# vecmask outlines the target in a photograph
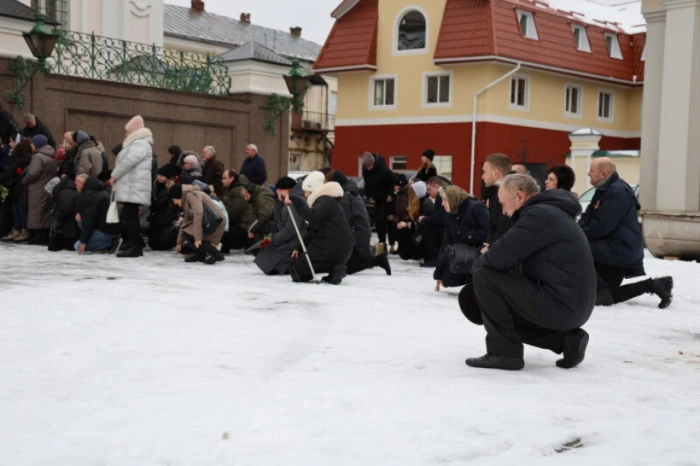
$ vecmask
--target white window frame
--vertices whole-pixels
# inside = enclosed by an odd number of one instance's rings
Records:
[[[614,122],[615,98],[615,92],[611,90],[607,89],[598,89],[598,96],[596,106],[596,113],[598,121],[610,123]],[[606,94],[610,95],[610,116],[607,118],[600,116],[600,99],[602,94]]]
[[[509,85],[507,95],[510,110],[529,111],[530,107],[530,83],[531,81],[529,76],[517,74],[513,75],[509,81]],[[521,106],[516,103],[511,102],[511,97],[513,81],[519,79],[525,80],[525,96],[524,101],[525,105]]]
[[[389,167],[392,171],[399,170],[408,170],[409,165],[408,164],[408,156],[402,155],[394,155],[389,157]],[[401,162],[404,163],[406,168],[394,168],[394,163],[400,158],[405,160]]]
[[[578,51],[586,52],[591,54],[590,42],[588,38],[587,30],[584,26],[577,24],[572,24],[572,33],[574,36],[574,42]],[[579,44],[576,44],[575,33],[578,29],[579,33]]]
[[[535,21],[533,12],[528,11],[519,9],[516,9],[516,16],[518,27],[523,37],[534,40],[539,40],[538,34]],[[522,34],[521,21],[522,16],[527,16],[526,25],[526,34]]]
[[[396,17],[394,22],[393,35],[392,52],[393,56],[415,55],[426,54],[430,47],[430,23],[428,14],[424,9],[416,5],[410,5],[401,10]],[[398,39],[400,23],[404,16],[411,11],[416,11],[424,16],[426,28],[425,31],[425,47],[421,49],[405,50],[398,50]]]
[[[369,110],[375,110],[379,111],[386,110],[390,111],[392,110],[396,110],[397,106],[398,96],[398,76],[396,73],[391,75],[382,75],[370,76],[369,81]],[[388,80],[393,78],[394,82],[394,105],[375,105],[375,97],[374,93],[375,89],[375,81]]]
[[[579,85],[573,84],[565,84],[565,116],[575,118],[582,118],[583,92],[583,87]],[[577,112],[575,113],[570,111],[567,105],[569,101],[569,90],[577,89]]]
[[[330,97],[329,106],[329,114],[334,116],[337,114],[338,102],[338,92],[336,91],[331,91],[329,97]]]
[[[454,80],[452,71],[448,71],[444,72],[424,72],[422,77],[423,81],[422,90],[422,108],[446,108],[452,106],[453,96],[453,86]],[[445,76],[449,77],[449,91],[448,102],[428,103],[428,78],[433,77],[443,77]],[[438,78],[438,101],[439,99],[439,80]]]
[[[620,48],[619,39],[617,35],[612,33],[605,33],[605,37],[606,49],[607,47],[610,58],[621,60],[623,60],[623,56]],[[612,39],[611,46],[608,46],[608,38]]]

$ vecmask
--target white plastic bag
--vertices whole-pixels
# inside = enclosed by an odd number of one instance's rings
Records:
[[[106,217],[106,223],[111,224],[116,224],[120,223],[119,215],[118,204],[116,200],[116,190],[112,190],[110,204]]]

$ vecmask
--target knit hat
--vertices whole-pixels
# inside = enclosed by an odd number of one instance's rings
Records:
[[[432,149],[428,149],[422,153],[422,157],[423,156],[427,158],[432,162],[434,158],[435,154],[435,153]]]
[[[424,181],[417,181],[411,185],[411,187],[419,199],[421,199],[426,196],[427,192],[427,187]]]
[[[168,194],[170,199],[182,199],[183,192],[182,185],[178,184],[174,184],[170,189]]]
[[[79,146],[84,143],[91,139],[90,138],[88,134],[83,131],[79,130],[75,132],[71,134],[71,136],[74,143]]]
[[[406,186],[408,184],[408,180],[405,174],[401,173],[395,173],[394,176],[394,185],[402,188]]]
[[[296,181],[293,178],[287,176],[280,178],[277,182],[274,189],[281,190],[289,190],[293,189],[296,185]]]
[[[322,172],[316,171],[309,174],[303,182],[302,189],[306,192],[310,192],[312,193],[322,186],[325,182],[325,176]]]
[[[140,115],[138,115],[134,117],[126,124],[125,128],[127,132],[132,133],[133,133],[141,129],[145,128],[145,123],[143,119]]]
[[[467,192],[461,188],[457,186],[450,186],[444,189],[444,196],[447,200],[449,204],[451,212],[454,214],[458,212],[459,208],[465,201],[469,196]]]
[[[46,136],[42,134],[39,134],[32,137],[32,144],[34,145],[36,149],[39,149],[47,145],[48,145],[48,140]]]
[[[175,166],[171,164],[166,164],[157,171],[157,174],[163,176],[168,179],[173,179],[176,175],[176,173]]]
[[[182,151],[179,145],[171,145],[168,149],[168,153],[169,153],[177,157],[178,157],[181,155]]]

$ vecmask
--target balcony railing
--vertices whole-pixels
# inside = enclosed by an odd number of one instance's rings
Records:
[[[231,80],[226,66],[210,55],[188,52],[88,34],[65,31],[61,36],[49,61],[51,72],[55,74],[175,90],[217,95],[225,95],[229,92]]]
[[[325,113],[304,111],[303,114],[292,113],[292,129],[298,131],[321,132],[326,132],[333,131],[335,126],[335,115]]]

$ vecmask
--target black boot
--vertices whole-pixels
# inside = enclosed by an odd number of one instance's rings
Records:
[[[392,274],[391,266],[390,265],[387,254],[385,253],[375,258],[375,265],[385,270],[387,275],[391,276]]]
[[[522,369],[524,366],[524,360],[521,358],[513,358],[487,354],[478,358],[470,358],[466,360],[466,364],[471,367],[478,368],[509,370],[513,371]]]
[[[117,253],[116,257],[121,258],[131,258],[142,257],[143,253],[142,248],[133,246],[132,246],[127,249],[125,249]]]
[[[608,287],[602,287],[597,290],[597,293],[595,305],[598,306],[612,306],[614,303],[614,299],[612,293]]]
[[[289,268],[289,272],[293,282],[296,283],[301,283],[302,281],[301,277],[294,263],[292,263]]]
[[[189,263],[203,262],[205,259],[205,249],[201,245],[200,248],[196,249],[193,254],[188,255],[184,260],[184,262]]]
[[[661,309],[665,309],[671,304],[673,295],[672,292],[674,284],[672,277],[663,277],[654,279],[653,280],[651,288],[652,288],[652,293],[656,294],[661,300],[658,306]]]
[[[224,255],[214,246],[209,243],[203,243],[200,248],[204,250],[204,259],[203,261],[205,264],[212,265],[225,259]]]
[[[567,333],[563,345],[563,358],[557,361],[556,360],[556,365],[561,368],[569,369],[577,366],[584,360],[586,350],[589,340],[589,335],[584,329],[577,329]]]
[[[330,274],[322,279],[323,281],[333,285],[341,285],[342,279],[346,277],[347,273],[347,267],[343,265],[334,266]]]

